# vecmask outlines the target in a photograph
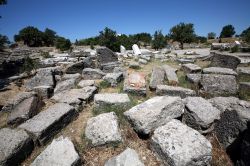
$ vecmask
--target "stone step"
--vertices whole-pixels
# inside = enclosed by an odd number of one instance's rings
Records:
[[[196,94],[194,90],[189,89],[181,87],[172,86],[164,85],[158,85],[156,88],[156,94],[162,96],[166,95],[171,96],[180,96],[181,98],[185,98],[189,96],[196,96]]]
[[[56,134],[72,120],[76,115],[77,114],[74,108],[74,107],[64,103],[58,103],[51,106],[47,109],[39,113],[39,114],[35,116],[31,119],[20,125],[18,128],[26,130],[28,133],[32,135],[34,141],[41,145],[45,145],[47,141]]]

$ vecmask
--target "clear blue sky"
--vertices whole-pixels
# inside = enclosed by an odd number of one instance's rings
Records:
[[[117,31],[117,33],[132,34],[140,32],[148,32],[152,34],[156,30],[161,29],[165,35],[168,33],[170,28],[180,22],[190,23],[194,23],[196,34],[206,36],[208,32],[215,32],[218,36],[222,27],[227,24],[231,24],[235,26],[237,34],[241,33],[245,29],[250,26],[250,0],[164,0],[7,0],[9,4],[0,7],[0,14],[2,17],[0,20],[0,33],[6,35],[13,41],[13,35],[18,33],[19,30],[29,25],[37,27],[42,31],[47,27],[55,30],[58,34],[74,41],[74,40],[93,36],[97,35],[106,26],[111,28]]]

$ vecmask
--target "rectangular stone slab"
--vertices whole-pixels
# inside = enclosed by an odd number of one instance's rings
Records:
[[[32,135],[33,139],[39,143],[39,144],[43,145],[53,136],[58,132],[72,120],[76,114],[74,107],[64,103],[58,103],[51,106],[46,110],[41,112],[37,115],[35,116],[31,119],[20,125],[18,128],[24,129],[29,133]]]
[[[81,160],[78,154],[75,149],[73,144],[69,138],[68,137],[64,138],[61,136],[58,138],[53,140],[51,144],[35,159],[31,165],[32,166],[52,166],[59,165],[63,166],[69,165],[67,166],[81,165]]]
[[[146,81],[144,73],[134,72],[130,72],[132,73],[128,73],[125,78],[124,83],[124,89],[123,89],[125,92],[134,94],[139,95],[146,95],[146,90],[147,92],[146,85]]]
[[[149,87],[151,90],[155,90],[157,85],[163,85],[164,83],[165,74],[164,70],[160,67],[154,67],[152,73],[152,75],[150,81]]]
[[[34,147],[34,144],[32,140],[28,134],[25,131],[21,130],[12,129],[6,128],[4,128],[0,130],[0,164],[1,166],[8,165],[19,165],[32,151]]]
[[[165,125],[160,127],[156,129],[151,139],[151,144],[153,151],[164,161],[164,165],[179,166],[187,166],[194,165],[192,166],[205,165],[210,165],[212,158],[212,146],[210,142],[202,135],[197,131],[183,124],[179,121],[173,119]]]

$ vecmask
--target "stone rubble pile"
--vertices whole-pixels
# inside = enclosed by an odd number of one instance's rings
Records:
[[[8,114],[6,125],[0,129],[0,165],[20,165],[34,152],[36,157],[31,161],[31,165],[84,165],[85,159],[82,155],[82,151],[73,138],[63,136],[62,132],[65,127],[76,119],[87,107],[92,109],[91,117],[81,122],[87,124],[81,129],[83,133],[80,137],[87,141],[91,148],[102,149],[119,146],[119,153],[110,155],[103,164],[107,166],[139,166],[148,165],[146,158],[142,152],[129,143],[124,126],[128,127],[140,139],[145,139],[148,143],[147,150],[153,153],[162,165],[180,166],[185,165],[210,165],[214,159],[212,143],[208,139],[210,135],[215,136],[223,148],[231,158],[233,162],[249,165],[250,145],[249,137],[250,133],[249,125],[250,121],[250,102],[242,99],[250,94],[250,68],[242,65],[246,65],[245,61],[234,55],[216,51],[212,51],[209,66],[198,65],[194,62],[208,57],[207,53],[203,54],[201,50],[196,51],[192,50],[178,51],[174,52],[169,49],[163,49],[155,52],[147,49],[140,49],[135,43],[128,51],[124,46],[120,46],[120,53],[115,53],[106,47],[99,47],[95,50],[87,49],[74,49],[72,53],[55,54],[49,53],[50,57],[41,59],[40,67],[31,77],[13,77],[8,80],[14,81],[22,80],[22,91],[10,100],[1,108],[1,112]],[[151,65],[155,61],[161,61],[161,65],[153,65],[146,74],[143,69]],[[36,152],[36,146],[42,147],[42,152]],[[27,55],[37,56],[31,51],[27,51]],[[12,56],[21,54],[16,50]],[[175,61],[177,65],[166,63]],[[182,85],[185,80],[186,85]]]

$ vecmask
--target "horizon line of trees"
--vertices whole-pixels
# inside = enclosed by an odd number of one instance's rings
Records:
[[[131,35],[126,35],[124,34],[118,35],[117,32],[107,27],[104,30],[100,31],[98,36],[88,38],[75,41],[75,45],[90,45],[92,49],[96,45],[106,46],[112,50],[118,52],[120,49],[120,45],[123,45],[126,49],[131,48],[133,44],[137,44],[140,46],[147,46],[151,45],[151,47],[157,50],[165,47],[169,41],[176,41],[180,43],[180,47],[183,48],[183,43],[190,43],[194,42],[199,43],[206,43],[208,39],[215,39],[217,35],[213,32],[208,32],[207,37],[195,35],[194,25],[191,23],[184,23],[182,22],[172,27],[169,31],[169,34],[164,35],[161,30],[158,30],[152,35],[149,33],[144,32]],[[41,32],[38,28],[32,26],[28,26],[20,30],[18,34],[14,35],[15,42],[19,42],[21,41],[26,45],[31,47],[50,46],[54,46],[62,51],[68,50],[71,48],[71,44],[70,40],[60,36],[56,34],[56,32],[48,28]],[[227,38],[235,36],[235,29],[232,25],[227,25],[222,28],[219,38]],[[236,35],[237,37],[241,37],[244,41],[250,44],[250,26],[239,35]],[[0,49],[3,49],[6,44],[10,44],[8,37],[0,34]]]

